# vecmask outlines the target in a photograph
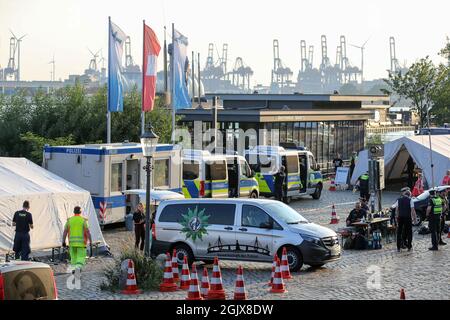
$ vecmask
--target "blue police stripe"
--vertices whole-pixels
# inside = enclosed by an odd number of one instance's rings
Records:
[[[297,175],[291,175],[293,176],[288,176],[288,182],[295,182],[300,181],[300,177]]]
[[[198,198],[199,196],[199,191],[196,186],[194,181],[192,180],[184,180],[185,187],[186,187],[189,193],[192,198]]]
[[[245,180],[241,180],[239,185],[241,186],[239,187],[248,187],[257,186],[257,182],[252,179],[243,179]]]
[[[92,196],[93,203],[95,208],[98,209],[100,208],[100,202],[107,202],[107,206],[108,208],[112,208],[125,207],[126,205],[126,199],[125,195],[118,195],[120,196],[102,197]]]
[[[264,178],[271,192],[274,193],[274,180],[272,175],[263,175]]]

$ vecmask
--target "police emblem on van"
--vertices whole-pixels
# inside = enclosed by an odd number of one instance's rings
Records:
[[[205,215],[205,208],[198,212],[198,207],[195,207],[194,211],[189,208],[187,214],[182,215],[182,219],[181,224],[183,227],[181,231],[183,233],[185,233],[186,239],[192,238],[194,242],[198,239],[202,240],[203,236],[208,233],[206,229],[209,225],[208,223],[209,215]]]

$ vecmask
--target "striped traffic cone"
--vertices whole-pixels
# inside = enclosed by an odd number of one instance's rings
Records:
[[[330,224],[338,224],[339,222],[339,217],[337,217],[336,210],[335,211],[335,206],[333,203],[332,207],[331,218]]]
[[[208,300],[225,300],[226,298],[222,283],[222,278],[219,264],[218,259],[218,257],[215,257],[214,260],[213,271],[210,285],[210,289],[208,293]]]
[[[134,264],[133,260],[129,259],[128,264],[128,271],[125,289],[120,292],[123,294],[132,295],[141,293],[141,290],[138,289],[137,286],[134,268]]]
[[[274,276],[277,262],[278,261],[278,257],[276,253],[274,256],[274,257],[272,265],[271,278],[269,282],[268,283],[269,286],[272,286]]]
[[[292,277],[290,273],[286,247],[283,247],[282,253],[281,266],[281,271],[283,279],[292,279]]]
[[[176,249],[173,249],[172,260],[172,269],[173,277],[175,282],[179,282],[180,281],[179,276],[178,261],[177,256]]]
[[[269,291],[272,293],[283,293],[287,292],[284,285],[283,279],[281,274],[279,261],[277,261],[277,264],[271,290]]]
[[[175,284],[172,272],[172,267],[171,258],[169,253],[167,253],[166,256],[166,261],[165,265],[163,281],[160,285],[160,291],[163,292],[172,292],[177,290],[177,285]]]
[[[245,288],[244,280],[243,275],[243,271],[242,266],[239,266],[237,270],[237,275],[235,285],[234,300],[247,300],[247,294]]]
[[[193,262],[191,269],[191,277],[189,289],[188,294],[186,300],[203,300],[203,298],[201,297],[196,268],[196,266]]]
[[[189,289],[190,285],[190,280],[189,269],[186,256],[184,256],[184,259],[182,268],[180,284],[179,288],[183,290],[185,290]]]
[[[207,298],[210,287],[209,281],[207,268],[205,267],[204,266],[201,282],[201,286],[200,291],[203,298]]]
[[[334,177],[332,177],[331,183],[329,189],[329,191],[336,191],[336,187]]]

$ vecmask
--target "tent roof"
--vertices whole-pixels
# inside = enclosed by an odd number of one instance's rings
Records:
[[[24,158],[12,158],[0,157],[0,196],[7,196],[21,194],[55,193],[87,192],[87,191],[75,185],[52,173]]]
[[[450,157],[450,135],[432,135],[431,137],[432,141],[432,145],[433,151],[441,154],[445,156]],[[429,149],[429,136],[427,135],[414,135],[416,136],[412,136],[404,137],[407,139],[417,144],[419,144],[423,146],[428,149]]]

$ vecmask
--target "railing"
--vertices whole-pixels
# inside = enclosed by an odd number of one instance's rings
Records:
[[[413,126],[387,126],[373,127],[367,126],[366,129],[366,133],[369,134],[380,134],[392,132],[411,131],[415,131],[416,128]]]

